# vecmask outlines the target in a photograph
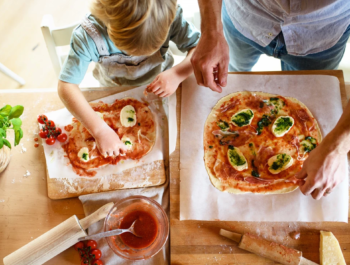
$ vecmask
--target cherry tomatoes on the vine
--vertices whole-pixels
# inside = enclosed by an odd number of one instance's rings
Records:
[[[93,265],[103,265],[103,262],[100,260],[95,260],[90,264]]]
[[[89,265],[90,263],[88,258],[83,258],[81,261],[81,265]]]
[[[37,121],[41,124],[46,124],[44,123],[48,121],[48,119],[46,115],[40,115],[37,117]]]
[[[93,259],[100,259],[102,255],[101,251],[99,249],[95,249],[91,251],[90,252],[90,257],[91,255]]]
[[[52,120],[48,120],[50,121],[46,121],[48,122],[46,123],[48,127],[54,127],[55,125],[55,124]]]
[[[56,135],[60,135],[62,132],[61,128],[56,128],[55,133]]]
[[[57,139],[58,141],[63,143],[64,142],[67,140],[67,136],[64,132],[63,134],[59,134],[57,137]]]
[[[44,129],[40,129],[39,134],[40,137],[44,139],[46,139],[48,134],[48,132],[43,130]]]
[[[79,249],[83,249],[84,247],[84,243],[83,242],[79,242],[75,244],[74,247],[74,248],[77,252]]]
[[[86,243],[86,247],[91,248],[89,249],[90,251],[96,249],[97,247],[97,242],[93,240],[88,240]],[[60,141],[59,138],[58,140]]]
[[[51,136],[45,140],[46,144],[49,145],[53,145],[54,144],[56,139]]]

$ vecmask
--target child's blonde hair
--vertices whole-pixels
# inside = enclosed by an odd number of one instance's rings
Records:
[[[166,40],[170,26],[176,14],[176,0],[92,0],[90,8],[92,14],[106,25],[108,34],[111,39],[118,49],[126,52],[131,55],[150,55],[157,51]]]

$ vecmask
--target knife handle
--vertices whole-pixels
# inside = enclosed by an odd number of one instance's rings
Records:
[[[112,208],[114,204],[115,203],[111,202],[103,206],[93,213],[86,217],[80,220],[79,221],[80,224],[83,230],[86,230],[89,226],[98,221],[106,217],[109,212]]]

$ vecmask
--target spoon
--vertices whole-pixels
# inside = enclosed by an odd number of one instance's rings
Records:
[[[98,239],[112,236],[119,235],[123,233],[127,232],[131,233],[137,237],[142,237],[138,235],[137,235],[134,229],[134,226],[137,220],[136,219],[128,229],[116,229],[109,231],[96,234],[84,237],[79,238],[78,241],[91,240],[91,239],[98,240]]]

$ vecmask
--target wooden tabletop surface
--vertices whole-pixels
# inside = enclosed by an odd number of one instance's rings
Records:
[[[26,152],[21,153],[21,145],[12,150],[11,162],[8,167],[0,176],[0,265],[4,257],[60,223],[75,214],[80,218],[84,217],[82,206],[79,200],[75,198],[54,201],[47,197],[45,162],[42,146],[34,148],[34,139],[37,128],[36,117],[39,113],[46,112],[62,108],[63,106],[54,90],[39,89],[35,92],[27,90],[8,92],[0,91],[0,106],[7,104],[15,105],[22,104],[26,110],[23,116],[24,137],[22,142]],[[270,223],[234,222],[179,221],[179,138],[178,138],[176,151],[171,155],[170,164],[171,179],[170,186],[171,259],[173,264],[277,264],[255,256],[237,248],[234,242],[222,238],[218,235],[219,227],[240,232],[256,232],[269,238],[296,248],[303,251],[305,258],[318,262],[319,234],[320,229],[329,230],[333,232],[339,240],[346,259],[350,265],[350,225],[341,223]],[[71,248],[46,263],[51,265],[62,264],[80,264],[78,254]],[[108,90],[84,92],[87,99],[92,100],[116,93],[116,90]],[[296,230],[301,231],[301,238],[297,240],[289,239],[288,232]],[[312,74],[327,74],[342,77],[342,73],[338,71],[317,71]],[[178,91],[178,102],[177,111],[179,116],[181,100],[181,91]],[[30,176],[25,177],[26,170],[30,172]],[[350,86],[347,86],[348,94],[350,96]],[[274,73],[275,74],[287,74],[280,72]],[[304,71],[298,74],[306,74]]]
[[[171,264],[252,264],[257,265],[278,264],[278,263],[262,258],[238,248],[236,243],[220,236],[219,233],[220,228],[243,233],[249,232],[257,234],[266,238],[286,245],[302,251],[304,257],[315,262],[319,262],[319,230],[325,230],[332,231],[339,241],[347,263],[350,264],[350,224],[330,222],[325,223],[275,222],[251,222],[205,221],[180,221],[180,199],[179,142],[180,136],[178,135],[176,150],[170,157],[170,193],[171,253]],[[261,72],[239,73],[240,74],[270,74],[274,75],[297,74],[303,75],[308,74],[332,75],[338,77],[340,81],[343,107],[346,103],[346,90],[342,71],[300,71],[296,72]],[[180,127],[181,91],[177,91],[177,108],[178,132]],[[289,232],[297,231],[301,233],[301,237],[297,240],[290,238]],[[347,91],[348,99],[350,96],[350,86],[347,86]]]

